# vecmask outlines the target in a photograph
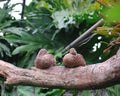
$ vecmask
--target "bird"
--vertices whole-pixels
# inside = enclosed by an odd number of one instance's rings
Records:
[[[47,69],[51,67],[56,65],[56,60],[53,55],[48,53],[46,49],[41,49],[38,54],[34,62],[35,62],[35,67],[39,69]]]
[[[77,51],[73,48],[71,48],[68,54],[66,54],[63,58],[63,65],[64,63],[65,67],[72,68],[81,66],[85,66],[86,64],[86,62],[82,55],[77,53]]]

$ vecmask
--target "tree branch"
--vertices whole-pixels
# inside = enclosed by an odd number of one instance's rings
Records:
[[[25,7],[26,0],[23,0],[22,7],[21,18],[22,21],[24,19],[24,15]]]
[[[0,76],[4,77],[6,79],[5,83],[11,85],[21,85],[38,86],[51,88],[55,88],[72,89],[85,90],[92,89],[96,89],[103,88],[117,84],[120,84],[120,58],[118,54],[117,54],[106,61],[101,63],[89,65],[82,67],[71,68],[67,68],[63,66],[55,66],[48,69],[36,69],[35,67],[31,69],[25,69],[19,68],[11,64],[4,61],[0,60]]]
[[[102,19],[100,20],[91,27],[80,36],[72,42],[67,46],[64,48],[63,52],[64,52],[73,47],[76,47],[79,43],[79,45],[82,44],[83,44],[84,40],[89,37],[92,33],[93,29],[94,30],[99,26],[103,25],[104,24],[104,20]]]

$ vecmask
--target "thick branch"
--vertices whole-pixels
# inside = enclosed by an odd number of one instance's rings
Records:
[[[37,86],[53,88],[57,88],[72,89],[86,90],[89,89],[97,89],[106,87],[111,86],[116,84],[120,84],[120,57],[115,55],[108,60],[102,63],[96,64],[88,65],[84,67],[70,68],[66,68],[63,66],[58,66],[52,67],[46,70],[33,68],[34,69],[28,70],[30,69],[24,69],[16,67],[13,65],[4,61],[0,60],[0,75],[6,78],[6,84],[15,85],[22,85]]]

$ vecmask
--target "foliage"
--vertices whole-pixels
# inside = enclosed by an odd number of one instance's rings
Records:
[[[105,14],[106,18],[106,20],[108,23],[112,23],[110,22],[115,23],[120,23],[120,17],[119,19],[120,13],[119,12],[120,8],[120,4],[119,3],[109,9],[106,10],[104,14]]]
[[[35,52],[33,51],[41,47],[43,43],[44,46],[44,42],[47,42],[46,38],[45,40],[41,33],[39,36],[39,39],[36,35],[35,37],[32,35],[26,32],[23,28],[19,28],[11,27],[12,28],[7,28],[2,31],[6,34],[5,35],[4,38],[11,43],[18,43],[23,45],[17,47],[13,52],[13,55],[24,52],[31,53]],[[41,46],[40,44],[41,42]]]
[[[118,6],[120,6],[119,1],[114,2],[112,1],[106,1],[98,0],[99,2],[105,6],[104,2],[105,3],[107,3],[107,7],[105,7],[103,11],[101,13],[103,17],[105,22],[104,26],[100,27],[98,27],[96,31],[93,31],[96,33],[104,36],[111,37],[112,37],[109,42],[112,42],[112,40],[119,40],[120,28],[120,21],[118,16],[120,15],[116,13],[120,13],[119,12],[120,7]],[[113,48],[116,49],[114,51],[117,49],[118,51],[118,48]],[[108,45],[110,45],[109,43]]]
[[[98,26],[97,31],[93,31],[96,33],[102,35],[115,37],[119,37],[120,28],[119,27],[115,27],[111,28],[113,27],[103,26],[105,27],[99,27]]]
[[[120,86],[118,85],[115,86],[107,88],[108,92],[109,95],[118,96],[120,95]]]
[[[42,48],[46,48],[49,52],[50,53],[54,54],[55,58],[57,59],[57,63],[58,65],[62,65],[61,60],[62,62],[62,58],[65,53],[62,53],[63,48],[70,43],[85,31],[89,28],[101,18],[98,14],[100,11],[104,9],[101,5],[93,0],[34,0],[29,4],[31,5],[26,6],[25,13],[25,18],[27,19],[21,20],[17,20],[9,14],[17,4],[11,5],[9,4],[10,0],[9,0],[4,4],[4,8],[0,8],[0,42],[0,59],[10,62],[14,64],[19,67],[26,68],[30,68],[33,66],[35,57],[36,57],[38,51]],[[107,59],[114,54],[116,52],[112,52],[105,54],[102,53],[104,49],[108,46],[110,41],[115,39],[113,35],[113,37],[106,36],[108,30],[112,30],[113,34],[117,35],[115,33],[113,27],[108,26],[106,27],[102,27],[98,30],[96,31],[97,35],[95,35],[92,39],[88,41],[88,43],[81,45],[76,48],[79,53],[83,54],[87,62],[87,64],[92,64],[94,63],[103,61]],[[57,89],[40,88],[36,88],[36,94],[40,94],[40,96],[62,96],[63,93],[64,95],[65,90]],[[18,88],[19,96],[31,96],[29,95],[32,94],[33,87],[28,87],[18,86]],[[119,96],[119,86],[114,86],[116,87],[111,87],[107,89],[109,93],[110,94],[114,94],[110,96]],[[9,90],[14,88],[10,86],[7,86],[6,90],[8,94],[7,96],[10,96],[13,90]],[[106,14],[112,14],[112,12],[117,13],[113,11],[115,10],[119,11],[118,10],[116,6],[115,8],[111,8],[110,11],[106,11]],[[83,91],[82,95],[85,96],[90,96],[90,91]],[[110,18],[112,20],[117,18],[112,15]],[[74,90],[73,94],[77,94],[76,90],[75,92]],[[105,34],[105,36],[101,35]]]
[[[119,37],[120,28],[119,25],[120,21],[119,16],[120,15],[119,12],[120,8],[120,4],[117,2],[118,3],[112,2],[107,2],[107,1],[103,3],[101,1],[103,0],[97,0],[100,1],[104,6],[104,3],[107,3],[107,5],[111,5],[110,6],[104,9],[102,13],[103,16],[105,20],[105,25],[107,26],[100,27],[96,29],[98,30],[94,32],[101,35],[109,36],[118,37]],[[112,27],[113,26],[115,27]]]

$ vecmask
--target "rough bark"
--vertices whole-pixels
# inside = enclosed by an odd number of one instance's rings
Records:
[[[48,69],[36,69],[35,67],[31,69],[25,69],[19,68],[15,66],[14,65],[1,60],[0,61],[0,76],[4,77],[6,79],[5,83],[11,85],[21,85],[38,86],[51,88],[55,88],[72,89],[85,90],[92,89],[96,89],[103,88],[117,84],[120,84],[120,58],[119,54],[117,54],[106,61],[101,63],[88,65],[87,66],[72,68],[67,68],[63,66],[55,66]]]

